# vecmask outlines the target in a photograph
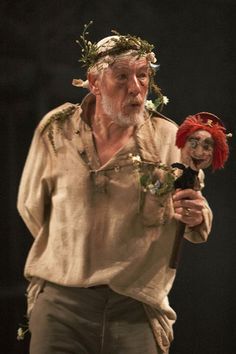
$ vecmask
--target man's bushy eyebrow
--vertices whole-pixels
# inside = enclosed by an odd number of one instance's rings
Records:
[[[114,71],[123,70],[121,69],[125,70],[129,70],[129,66],[128,64],[114,63],[112,67],[112,68]],[[149,70],[149,68],[148,64],[144,64],[138,68],[136,69],[139,70]]]

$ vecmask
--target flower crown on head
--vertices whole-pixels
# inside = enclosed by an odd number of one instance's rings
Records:
[[[81,58],[79,60],[82,64],[82,66],[87,68],[88,71],[92,67],[102,58],[109,56],[114,57],[126,52],[131,51],[135,51],[135,55],[143,56],[147,56],[147,58],[151,63],[155,63],[156,61],[155,55],[152,51],[154,47],[153,45],[144,40],[139,37],[130,35],[131,34],[123,35],[119,34],[117,31],[113,30],[111,31],[114,35],[106,38],[97,43],[93,43],[87,39],[89,33],[88,28],[92,25],[93,21],[90,21],[89,24],[85,24],[83,32],[79,40],[76,41],[81,48],[82,52]]]

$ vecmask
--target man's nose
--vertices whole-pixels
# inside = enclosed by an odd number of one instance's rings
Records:
[[[129,78],[128,85],[128,90],[129,94],[134,95],[132,96],[136,96],[141,92],[140,85],[138,78],[135,76],[133,76]]]

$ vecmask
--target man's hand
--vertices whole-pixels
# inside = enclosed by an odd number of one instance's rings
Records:
[[[184,189],[186,190],[177,189],[173,196],[173,204],[175,213],[174,215],[175,219],[180,221],[184,223],[190,227],[196,226],[202,223],[203,217],[202,211],[204,207],[204,199],[202,196],[200,191],[196,191],[192,189]]]

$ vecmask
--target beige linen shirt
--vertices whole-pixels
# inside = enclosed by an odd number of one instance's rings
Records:
[[[174,123],[162,117],[152,117],[147,112],[147,118],[143,124],[137,128],[133,138],[104,165],[100,165],[89,122],[90,113],[95,99],[91,94],[86,97],[81,106],[68,103],[47,114],[40,123],[35,132],[21,180],[18,198],[18,210],[35,239],[29,253],[25,267],[25,276],[35,284],[39,280],[46,280],[66,286],[87,287],[107,283],[114,291],[134,298],[146,304],[146,309],[156,328],[156,336],[164,349],[168,348],[172,335],[172,324],[175,320],[175,313],[169,305],[167,296],[172,286],[176,270],[168,268],[175,236],[176,222],[173,217],[172,199],[170,193],[161,198],[143,193],[140,184],[140,171],[130,158],[130,154],[140,156],[143,161],[161,161],[167,165],[179,161],[179,152],[174,143],[177,127]],[[210,231],[212,214],[207,204],[203,211],[204,221],[200,226],[186,230],[185,238],[193,242],[204,242]],[[69,110],[74,111],[59,123],[58,117]]]

